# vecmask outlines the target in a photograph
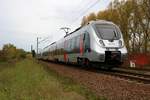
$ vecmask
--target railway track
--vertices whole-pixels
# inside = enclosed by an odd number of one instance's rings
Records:
[[[150,71],[145,71],[141,70],[143,71],[139,70],[134,70],[126,69],[128,70],[121,68],[116,68],[112,69],[116,72],[118,71],[119,72],[130,74],[138,76],[141,76],[146,78],[150,78]]]
[[[96,68],[91,67],[85,68],[87,67],[79,67],[76,65],[69,65],[71,64],[67,65],[63,63],[59,63],[60,65],[64,65],[68,67],[72,67],[77,68],[81,70],[91,71],[92,72],[99,73],[107,75],[109,75],[123,79],[131,81],[134,81],[139,83],[150,84],[150,74],[146,74],[141,72],[142,71],[137,72],[139,71],[129,70],[125,70],[121,68],[115,68],[111,70],[101,70],[101,69],[96,67]]]
[[[142,70],[143,71],[139,70],[133,70],[127,69],[129,70],[120,68],[114,68],[111,70],[102,70],[98,68],[90,70],[91,71],[98,72],[96,73],[101,73],[106,75],[110,75],[115,77],[119,77],[119,78],[131,81],[134,81],[139,83],[150,84],[150,74],[147,74],[148,71],[146,71],[146,72]]]
[[[88,69],[84,69],[86,70],[98,73],[101,73],[106,75],[110,75],[116,77],[120,77],[118,78],[124,79],[130,81],[138,82],[139,83],[150,84],[150,74],[147,74],[141,73],[141,70],[140,72],[131,70],[123,70],[119,68],[120,69],[116,68],[118,69],[106,70],[102,70],[98,68],[94,69],[96,68],[90,68]]]
[[[136,73],[132,72],[120,71],[116,70],[112,70],[112,71],[107,72],[109,71],[98,71],[101,73],[113,76],[125,79],[130,81],[134,81],[139,83],[150,84],[150,75],[137,73],[136,71]]]
[[[135,70],[127,69],[119,68],[115,68],[111,70],[101,69],[97,67],[95,68],[82,68],[82,69],[98,73],[101,73],[106,75],[110,75],[115,77],[119,77],[119,78],[131,81],[134,81],[139,83],[150,84],[150,73],[147,72],[150,72],[150,71],[141,70],[143,71],[139,70]]]
[[[115,70],[120,70],[127,71],[131,73],[135,73],[142,74],[150,75],[150,68],[146,67],[144,68],[118,68]]]

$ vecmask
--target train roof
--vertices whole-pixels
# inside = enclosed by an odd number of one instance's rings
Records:
[[[102,20],[97,20],[95,21],[91,21],[87,24],[113,24],[114,26],[114,23],[110,21]]]
[[[43,48],[45,49],[52,45],[56,43],[57,42],[54,42],[49,45]]]
[[[73,31],[74,32],[69,33],[64,36],[64,38],[74,33],[87,25],[88,25],[91,24],[113,24],[114,26],[114,23],[110,21],[102,20],[98,20],[94,21],[91,21],[86,24],[86,25],[82,26],[81,26]]]
[[[74,33],[82,28],[83,27],[80,27],[74,30],[74,31],[70,33],[65,35],[64,38]]]
[[[104,20],[98,20],[94,21],[91,21],[86,24],[86,25],[82,26],[81,26],[73,31],[74,32],[68,33],[68,34],[64,36],[65,37],[61,39],[57,41],[57,42],[60,41],[74,33],[78,31],[84,27],[88,26],[87,25],[98,24],[110,24],[115,25],[113,22]],[[54,42],[44,48],[45,49],[52,45],[56,43],[56,42]]]

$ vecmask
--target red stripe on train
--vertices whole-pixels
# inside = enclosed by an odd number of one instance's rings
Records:
[[[64,52],[64,61],[67,62],[68,56],[65,50]],[[65,40],[64,44],[64,48],[68,47],[67,46],[67,42]]]
[[[66,53],[64,53],[64,61],[67,62],[67,59],[68,57]]]

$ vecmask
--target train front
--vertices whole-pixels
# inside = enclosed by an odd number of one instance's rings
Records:
[[[105,22],[101,21],[103,22],[97,21],[99,22],[96,22],[92,25],[95,32],[94,32],[95,34],[91,37],[93,37],[92,42],[93,46],[92,44],[91,46],[94,51],[95,56],[92,58],[94,59],[105,64],[112,65],[121,65],[126,57],[127,55],[127,50],[125,46],[122,34],[118,26],[110,22]]]

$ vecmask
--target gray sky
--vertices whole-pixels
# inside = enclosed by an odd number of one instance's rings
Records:
[[[111,0],[99,0],[99,2],[93,7],[87,11],[85,10],[89,7],[97,1],[98,0],[0,0],[0,48],[2,48],[3,44],[10,43],[15,44],[18,48],[22,48],[28,51],[30,51],[30,45],[32,44],[35,50],[36,48],[36,38],[37,36],[42,38],[49,37],[49,39],[45,42],[40,44],[40,48],[42,48],[47,45],[54,41],[55,41],[63,37],[65,34],[60,28],[64,26],[71,27],[72,31],[79,26],[82,18],[82,16],[89,14],[91,12],[96,12],[100,10],[104,10],[107,7]]]

